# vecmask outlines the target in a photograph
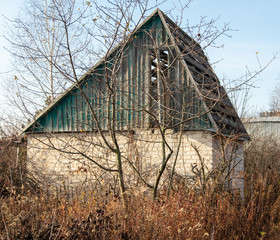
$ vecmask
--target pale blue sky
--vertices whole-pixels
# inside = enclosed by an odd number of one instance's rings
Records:
[[[276,0],[265,1],[255,0],[237,0],[233,1],[213,0],[194,0],[188,11],[189,15],[188,17],[192,24],[198,21],[200,16],[207,16],[210,18],[215,18],[220,16],[219,22],[222,23],[226,22],[230,23],[231,28],[239,30],[231,33],[232,38],[222,38],[220,42],[225,44],[224,49],[211,49],[208,53],[211,63],[223,59],[215,68],[217,74],[221,78],[225,75],[231,79],[235,79],[241,76],[246,70],[246,65],[251,70],[258,69],[258,62],[256,56],[256,52],[262,66],[264,66],[276,53],[280,54],[280,1]],[[257,88],[251,90],[251,98],[249,102],[249,106],[254,109],[263,110],[268,108],[269,99],[269,95],[276,83],[280,83],[280,60],[277,59],[261,74],[254,80],[254,84]]]
[[[259,52],[258,57],[262,65],[269,61],[277,52],[280,56],[280,1],[276,0],[263,1],[259,0],[237,0],[233,1],[217,0],[194,0],[185,12],[184,19],[188,19],[191,24],[196,24],[200,20],[200,16],[206,16],[210,18],[219,18],[219,22],[222,26],[225,22],[230,23],[231,28],[238,30],[231,33],[232,38],[221,38],[219,42],[225,44],[224,49],[211,49],[207,51],[211,62],[215,62],[222,59],[222,61],[215,66],[215,71],[220,78],[226,76],[231,79],[235,79],[241,76],[246,70],[246,65],[250,70],[258,69],[258,63],[255,52]],[[277,59],[261,74],[254,80],[254,84],[257,88],[251,90],[251,98],[249,102],[249,106],[260,111],[268,108],[269,94],[273,89],[276,83],[280,82],[280,60]],[[3,14],[10,18],[16,17],[25,0],[15,0],[12,2],[5,0],[0,0],[0,32],[3,33]],[[0,73],[6,72],[9,67],[9,55],[3,48],[6,43],[1,36],[0,41]],[[171,0],[161,7],[163,11],[173,5]],[[0,110],[3,110],[3,104],[4,100],[1,93],[0,98],[1,105]],[[0,91],[2,83],[4,74],[0,74]]]

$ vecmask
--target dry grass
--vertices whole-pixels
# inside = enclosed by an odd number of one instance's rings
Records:
[[[213,195],[207,193],[203,196],[199,195],[193,190],[182,189],[172,194],[169,198],[165,200],[165,195],[161,195],[159,200],[152,201],[150,196],[144,196],[140,194],[131,193],[127,195],[127,205],[123,205],[120,199],[110,196],[103,197],[98,199],[94,194],[84,194],[68,201],[63,197],[59,200],[54,194],[47,197],[42,193],[38,196],[27,192],[24,196],[16,193],[11,193],[10,197],[1,199],[1,215],[0,234],[3,239],[170,239],[278,239],[280,235],[280,196],[276,197],[271,187],[266,188],[262,182],[257,182],[255,191],[248,202],[242,202],[238,197],[228,193],[220,193]]]
[[[67,196],[62,195],[58,196],[42,192],[38,193],[33,192],[24,187],[14,186],[7,184],[0,199],[0,238],[5,239],[280,239],[280,171],[270,165],[279,161],[275,152],[268,149],[254,148],[247,148],[247,169],[246,176],[247,188],[244,202],[238,196],[228,192],[219,192],[205,191],[204,194],[194,189],[177,186],[168,199],[163,191],[157,200],[152,200],[152,196],[144,194],[136,189],[127,193],[126,198],[127,202],[125,206],[119,198],[109,194],[102,196],[89,192],[80,194],[69,200]],[[255,149],[266,150],[262,154]],[[271,164],[261,164],[263,160]],[[4,182],[9,180],[10,178],[2,178]]]

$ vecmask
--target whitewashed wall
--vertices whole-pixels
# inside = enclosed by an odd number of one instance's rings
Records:
[[[115,157],[105,145],[98,133],[58,133],[56,134],[31,134],[27,136],[28,169],[44,183],[48,182],[50,186],[78,184],[96,184],[114,187],[117,177],[115,173],[106,173],[84,156],[87,156],[104,167],[116,169]],[[125,133],[117,135],[123,157],[125,178],[129,186],[140,186],[141,182],[126,160],[132,161],[146,181],[153,185],[157,173],[162,162],[162,144],[159,132],[155,130],[144,130],[137,131],[133,134]],[[202,158],[207,169],[211,170],[217,166],[219,147],[218,142],[209,131],[188,131],[183,133],[181,145],[177,155],[180,134],[170,131],[166,133],[166,140],[174,152],[169,162],[167,170],[162,180],[161,184],[165,183],[173,165],[174,160],[178,154],[176,168],[176,172],[179,176],[193,178],[192,166],[200,167]],[[238,167],[234,174],[240,175],[243,170],[243,160]],[[243,157],[243,148],[240,148],[236,157]],[[166,148],[167,155],[169,150]]]

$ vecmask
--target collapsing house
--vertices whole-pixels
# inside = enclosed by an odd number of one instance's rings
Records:
[[[117,163],[115,159],[116,152],[120,152],[124,177],[127,186],[145,184],[152,185],[159,170],[166,162],[166,168],[161,183],[163,185],[175,169],[175,175],[181,179],[191,179],[199,177],[202,168],[213,175],[219,171],[224,171],[220,175],[225,177],[223,184],[243,190],[243,142],[250,139],[224,89],[212,69],[200,45],[157,8],[136,30],[84,75],[70,88],[23,130],[27,140],[28,167],[36,176],[51,185],[88,183],[101,186],[106,180],[110,186],[116,181]]]

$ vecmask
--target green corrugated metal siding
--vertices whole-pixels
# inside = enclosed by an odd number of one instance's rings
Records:
[[[154,16],[142,27],[141,27],[133,37],[133,41],[128,44],[123,52],[119,53],[117,50],[108,57],[112,62],[107,67],[112,68],[114,58],[118,57],[118,54],[122,54],[122,64],[116,75],[118,79],[115,86],[117,90],[115,98],[116,103],[115,116],[115,127],[120,130],[132,128],[138,128],[147,126],[147,121],[150,117],[143,111],[143,108],[147,109],[148,98],[147,89],[149,89],[147,77],[150,73],[150,60],[148,54],[150,50],[154,48],[154,44],[147,31],[156,39],[158,46],[165,44],[165,46],[171,45],[170,41],[159,17]],[[79,88],[74,88],[43,115],[38,120],[34,127],[27,130],[36,132],[49,131],[53,132],[76,131],[90,131],[96,128],[90,108],[81,94]],[[168,71],[170,88],[174,90],[175,96],[166,96],[166,102],[170,105],[167,107],[168,114],[176,117],[170,124],[173,124],[181,119],[181,113],[184,107],[178,103],[178,99],[186,98],[190,101],[195,100],[195,104],[192,104],[186,108],[185,118],[190,117],[204,111],[201,103],[193,88],[189,84],[186,71],[182,65],[176,60],[175,67],[171,66]],[[108,93],[106,90],[104,72],[105,65],[101,63],[91,74],[86,77],[81,86],[90,102],[98,119],[100,126],[105,130],[107,129],[108,117],[112,117],[112,104],[107,110],[108,102]],[[190,121],[186,123],[186,128],[193,129],[212,129],[213,126],[205,113],[202,117]],[[169,48],[169,62],[174,62],[172,56],[176,56],[175,49]],[[175,91],[177,86],[184,86],[181,90]],[[173,97],[177,99],[175,102]]]

